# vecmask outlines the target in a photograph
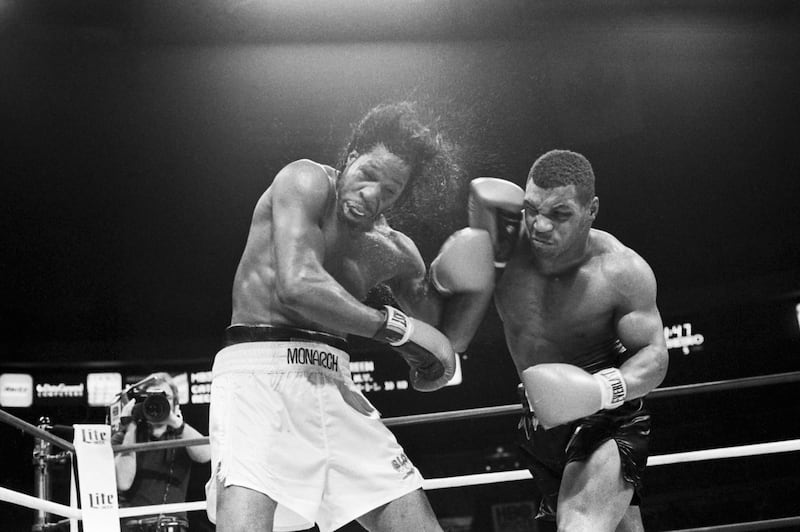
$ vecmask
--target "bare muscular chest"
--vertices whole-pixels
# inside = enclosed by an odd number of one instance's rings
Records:
[[[496,304],[503,323],[509,347],[515,359],[524,358],[527,365],[538,362],[568,359],[568,353],[578,353],[613,335],[614,294],[602,276],[590,266],[583,267],[570,274],[558,277],[541,275],[532,268],[519,264],[510,264],[498,283],[495,295]]]

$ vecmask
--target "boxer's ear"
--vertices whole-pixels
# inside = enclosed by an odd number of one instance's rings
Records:
[[[347,159],[347,164],[351,163],[359,157],[359,153],[355,150],[353,150],[348,154]]]
[[[599,199],[596,195],[590,202],[589,211],[591,221],[595,220],[599,212]]]

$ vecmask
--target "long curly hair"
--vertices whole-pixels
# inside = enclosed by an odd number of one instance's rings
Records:
[[[354,151],[363,154],[380,144],[384,145],[388,150],[406,163],[410,169],[410,177],[406,190],[412,188],[428,164],[432,162],[439,155],[442,148],[441,138],[430,125],[424,124],[419,117],[415,104],[405,101],[404,102],[386,103],[375,106],[354,126],[350,141],[340,156],[337,169],[341,171],[345,168],[348,155]]]
[[[337,169],[341,171],[345,168],[348,156],[353,151],[364,154],[380,143],[410,166],[410,178],[400,198],[385,215],[391,227],[407,234],[414,242],[428,265],[448,235],[466,223],[465,209],[467,188],[464,170],[459,162],[461,157],[458,146],[449,141],[440,125],[441,120],[427,108],[410,101],[379,104],[368,111],[360,121],[353,126],[352,137],[340,155]],[[368,304],[378,305],[392,302],[391,290],[384,285],[373,288],[367,299]]]
[[[438,241],[443,239],[443,235],[452,231],[453,213],[462,201],[462,173],[457,162],[456,147],[446,139],[439,126],[439,119],[431,115],[430,111],[410,101],[381,103],[370,109],[360,121],[354,125],[351,138],[339,157],[337,169],[341,171],[345,168],[348,156],[351,152],[366,153],[380,143],[410,167],[410,178],[401,196],[386,215],[391,226],[407,234],[421,247],[420,251],[426,258],[426,243],[433,237]]]

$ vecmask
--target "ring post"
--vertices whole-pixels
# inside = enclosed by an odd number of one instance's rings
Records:
[[[34,475],[34,495],[43,500],[50,500],[50,481],[49,460],[51,449],[51,445],[48,441],[38,438],[34,438],[33,455],[33,463],[35,468]],[[49,520],[49,513],[43,509],[36,509],[32,532],[41,532],[45,527]],[[47,430],[51,428],[50,419],[46,417],[40,417],[38,428],[42,430]]]

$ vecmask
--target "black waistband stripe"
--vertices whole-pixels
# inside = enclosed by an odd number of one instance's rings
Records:
[[[308,341],[325,344],[345,352],[349,351],[347,341],[342,337],[327,333],[285,326],[257,325],[235,324],[228,327],[225,332],[225,346],[249,342]]]

